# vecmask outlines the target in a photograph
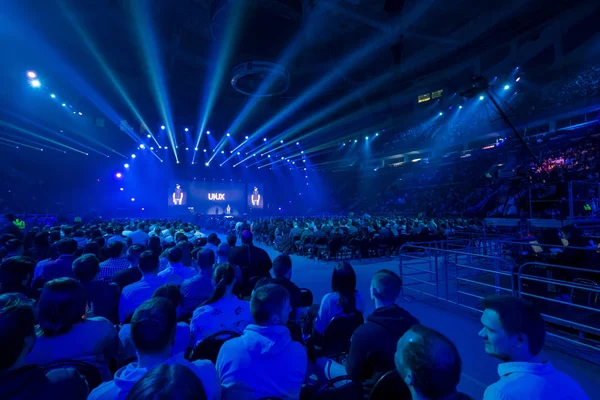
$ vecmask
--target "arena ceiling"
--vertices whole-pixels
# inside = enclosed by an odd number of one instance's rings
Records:
[[[438,72],[543,25],[565,11],[591,2],[560,0],[515,0],[493,1],[467,0],[245,0],[241,3],[224,0],[101,0],[95,1],[63,0],[11,0],[4,2],[0,22],[3,67],[1,71],[0,138],[17,141],[16,136],[47,144],[39,135],[82,151],[66,151],[77,159],[84,152],[102,159],[120,154],[127,156],[141,143],[153,143],[139,127],[144,124],[163,146],[170,142],[159,127],[165,124],[180,152],[203,131],[210,130],[218,142],[230,131],[239,144],[249,135],[249,148],[268,152],[273,143],[302,141],[303,149],[327,148],[326,144],[392,117],[401,104],[414,102],[419,87],[427,86]],[[280,94],[259,97],[246,94],[262,90],[261,84],[274,69],[279,75],[268,89]],[[29,88],[25,71],[34,69],[42,81],[42,92]],[[52,161],[63,155],[48,150],[35,158]],[[15,157],[14,146],[1,146],[7,157]],[[83,116],[60,109],[62,100]],[[232,85],[233,71],[239,72],[238,91]],[[47,98],[49,93],[58,95],[61,100]],[[131,128],[122,129],[124,119]],[[265,136],[274,141],[260,143]]]

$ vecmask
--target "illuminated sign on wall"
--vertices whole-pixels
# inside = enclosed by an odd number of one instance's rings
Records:
[[[208,200],[215,201],[224,201],[225,199],[225,193],[208,193]]]

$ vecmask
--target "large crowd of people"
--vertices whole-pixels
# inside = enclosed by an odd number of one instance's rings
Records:
[[[482,230],[480,223],[458,219],[442,221],[397,218],[349,219],[256,219],[252,221],[233,221],[221,226],[224,240],[188,222],[160,220],[122,220],[24,228],[14,221],[4,225],[0,242],[0,391],[2,399],[34,399],[52,397],[67,399],[232,399],[391,398],[421,400],[465,399],[470,397],[457,391],[463,360],[453,343],[442,333],[419,323],[419,318],[396,304],[404,282],[395,272],[383,268],[372,276],[369,293],[356,291],[357,277],[351,263],[339,260],[333,270],[330,292],[314,304],[309,288],[301,289],[294,282],[291,252],[327,253],[327,257],[336,258],[332,248],[320,249],[314,235],[329,238],[363,234],[372,239],[375,231],[388,246],[397,246],[402,233],[422,238],[463,230]],[[483,399],[589,399],[578,384],[539,355],[545,340],[545,322],[534,306],[519,297],[493,296],[482,302],[481,350],[501,361],[498,381],[487,388]],[[265,250],[255,244],[255,239],[287,250],[273,260]],[[366,250],[359,244],[356,251],[379,252],[383,242],[369,240]],[[364,316],[366,301],[374,302],[375,312]]]

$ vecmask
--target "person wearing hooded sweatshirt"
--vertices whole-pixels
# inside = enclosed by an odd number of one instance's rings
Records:
[[[344,366],[330,359],[317,359],[317,375],[323,379],[332,379],[338,376],[349,375],[358,381],[366,381],[367,385],[374,382],[383,374],[394,368],[394,351],[399,338],[413,326],[420,322],[407,311],[395,304],[400,294],[402,286],[402,279],[392,271],[384,269],[377,272],[372,279],[370,289],[371,298],[375,304],[375,310],[367,319],[366,323],[357,328],[352,337],[350,350]]]
[[[254,323],[247,326],[241,336],[225,342],[221,348],[216,363],[223,391],[223,400],[240,400],[272,397],[284,399],[298,399],[307,369],[307,353],[300,343],[292,341],[289,330],[286,326],[291,309],[288,292],[284,287],[274,284],[268,284],[255,289],[251,298],[251,312]]]
[[[31,400],[45,398],[52,398],[68,400],[83,400],[87,398],[88,392],[88,386],[85,380],[74,368],[58,368],[48,371],[37,365],[25,365],[25,358],[32,349],[36,341],[34,308],[33,310],[32,301],[17,293],[0,294],[0,397],[5,400]]]
[[[137,353],[137,361],[123,367],[116,372],[113,381],[105,382],[90,393],[88,400],[124,400],[133,387],[147,372],[160,365],[165,364],[169,365],[178,364],[187,367],[193,371],[201,381],[209,400],[221,400],[221,389],[214,365],[209,360],[201,360],[190,362],[185,359],[183,353],[173,354],[172,348],[175,340],[176,324],[176,308],[167,298],[155,297],[144,302],[136,309],[131,322],[131,339]]]

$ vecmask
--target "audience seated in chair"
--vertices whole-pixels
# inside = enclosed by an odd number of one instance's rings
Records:
[[[83,400],[87,398],[88,392],[88,386],[86,382],[77,371],[71,368],[60,368],[47,371],[37,365],[26,365],[25,358],[36,343],[35,318],[32,301],[17,293],[0,294],[0,396],[5,400],[33,400],[50,397],[67,400]]]
[[[99,369],[104,379],[110,379],[109,362],[117,356],[119,345],[117,331],[111,322],[101,317],[87,317],[88,303],[84,286],[73,278],[59,278],[46,283],[41,293],[37,308],[37,315],[39,328],[38,335],[35,345],[26,358],[26,364],[48,364],[61,360],[75,360],[84,361],[94,365]]]
[[[177,364],[187,367],[201,380],[207,398],[211,400],[217,400],[221,398],[221,390],[214,365],[210,361],[200,360],[191,363],[187,361],[182,353],[174,355],[172,351],[176,333],[176,307],[166,298],[156,297],[146,301],[137,308],[131,320],[131,338],[137,353],[137,361],[123,367],[115,373],[114,380],[103,384],[90,393],[88,400],[100,400],[125,399],[136,383],[143,378],[147,372],[162,364],[170,365]]]
[[[43,286],[43,283],[57,278],[67,277],[74,278],[72,267],[73,262],[76,258],[74,254],[77,250],[77,243],[74,239],[68,238],[63,238],[57,244],[57,248],[59,255],[57,259],[53,260],[45,260],[38,263],[35,268],[32,283],[33,287],[39,287]]]
[[[213,282],[214,290],[210,297],[199,307],[194,312],[191,320],[191,324],[193,343],[196,344],[204,338],[218,332],[227,330],[235,332],[242,333],[248,324],[252,323],[252,317],[250,313],[250,303],[239,299],[233,294],[233,290],[235,283],[235,272],[232,266],[227,263],[216,265],[213,272]]]
[[[442,334],[430,328],[420,325],[415,325],[401,337],[398,342],[395,357],[395,363],[398,373],[410,390],[412,400],[468,400],[469,397],[457,391],[457,386],[460,380],[462,363],[459,353],[454,344]]]
[[[191,316],[195,309],[208,299],[214,290],[213,281],[213,267],[215,263],[215,254],[212,250],[206,249],[202,249],[197,255],[197,263],[199,268],[199,272],[191,278],[185,280],[181,286],[181,292],[183,299],[183,304],[181,308],[181,314],[185,316]]]
[[[181,264],[183,253],[181,248],[178,245],[177,247],[173,247],[168,250],[168,257],[169,263],[166,269],[160,272],[159,276],[165,279],[165,283],[172,283],[176,285],[181,285],[184,280],[191,278],[196,275],[196,271],[192,268]]]
[[[546,400],[561,399],[573,399],[582,400],[589,399],[577,382],[565,374],[555,369],[550,362],[541,357],[540,353],[543,349],[546,333],[545,322],[540,313],[527,301],[521,298],[506,296],[490,296],[483,300],[484,313],[481,318],[483,328],[478,334],[485,340],[485,350],[487,354],[502,361],[498,368],[499,380],[487,388],[484,395],[484,400],[542,399]]]
[[[356,290],[356,275],[354,270],[350,264],[344,261],[339,263],[333,270],[332,279],[332,292],[325,295],[321,302],[315,322],[314,329],[317,333],[322,335],[330,321],[337,315],[349,315],[357,311],[362,313],[364,309],[362,298]]]
[[[270,257],[264,249],[254,246],[253,241],[253,234],[249,231],[246,230],[241,233],[242,246],[236,247],[232,249],[231,260],[232,264],[248,269],[248,273],[243,277],[246,279],[254,276],[271,277],[270,272],[272,266],[272,262]]]
[[[39,291],[30,287],[31,280],[35,267],[35,261],[28,257],[20,256],[18,257],[12,257],[4,258],[0,265],[0,294],[7,293],[20,293],[31,299],[39,299]]]
[[[208,400],[202,381],[198,378],[194,372],[187,367],[177,364],[162,364],[145,374],[133,387],[127,396],[126,400],[146,400],[150,399],[173,400]]]
[[[176,326],[174,342],[172,349],[173,354],[186,353],[191,345],[191,335],[189,323],[184,322],[178,322]],[[119,337],[121,344],[121,352],[120,356],[121,360],[125,361],[133,359],[136,355],[135,351],[135,347],[131,338],[131,324],[123,324],[119,332]],[[181,302],[181,296],[179,288],[173,284],[166,284],[156,289],[151,298],[167,298],[177,309]]]
[[[246,327],[242,336],[225,342],[220,351],[216,365],[220,376],[224,400],[233,399],[237,400],[254,399],[271,396],[289,399],[297,399],[307,371],[307,356],[302,344],[292,341],[286,324],[290,313],[289,294],[281,285],[268,284],[258,288],[253,292],[251,300],[251,312],[254,323]]]
[[[112,324],[118,324],[118,306],[120,295],[120,289],[117,284],[110,282],[96,280],[100,269],[100,264],[96,256],[92,254],[86,254],[76,259],[73,263],[73,270],[76,277],[84,287],[86,291],[88,304],[91,310],[93,310],[93,316],[107,318]]]
[[[144,247],[139,245],[133,245],[128,248],[126,256],[130,263],[130,267],[124,270],[119,271],[112,276],[112,281],[118,285],[122,291],[124,287],[133,283],[137,282],[142,279],[142,274],[139,268],[139,260],[140,256],[144,251]]]
[[[333,360],[317,359],[317,370],[327,379],[332,379],[338,376],[347,375],[358,381],[369,381],[366,386],[371,386],[379,377],[394,368],[394,350],[400,337],[419,321],[407,311],[395,304],[400,294],[402,287],[402,280],[397,274],[388,270],[380,270],[371,279],[370,294],[375,306],[373,313],[367,318],[366,323],[357,328],[352,335],[349,353],[343,365]]]
[[[125,287],[122,291],[119,306],[119,317],[121,324],[130,317],[138,306],[146,300],[150,298],[156,289],[165,283],[165,278],[158,276],[159,261],[157,256],[150,251],[146,251],[140,255],[139,262],[139,268],[142,273],[142,277],[140,281],[136,282]]]
[[[122,241],[114,241],[108,245],[108,253],[109,259],[101,263],[100,264],[100,272],[97,278],[104,280],[111,280],[115,274],[130,267],[131,263],[124,255],[125,245]]]
[[[280,254],[273,261],[273,274],[276,276],[270,281],[273,283],[278,284],[286,288],[290,295],[290,304],[292,308],[293,320],[297,320],[296,312],[301,306],[301,292],[299,287],[291,281],[292,273],[292,261],[290,256],[286,254]]]

